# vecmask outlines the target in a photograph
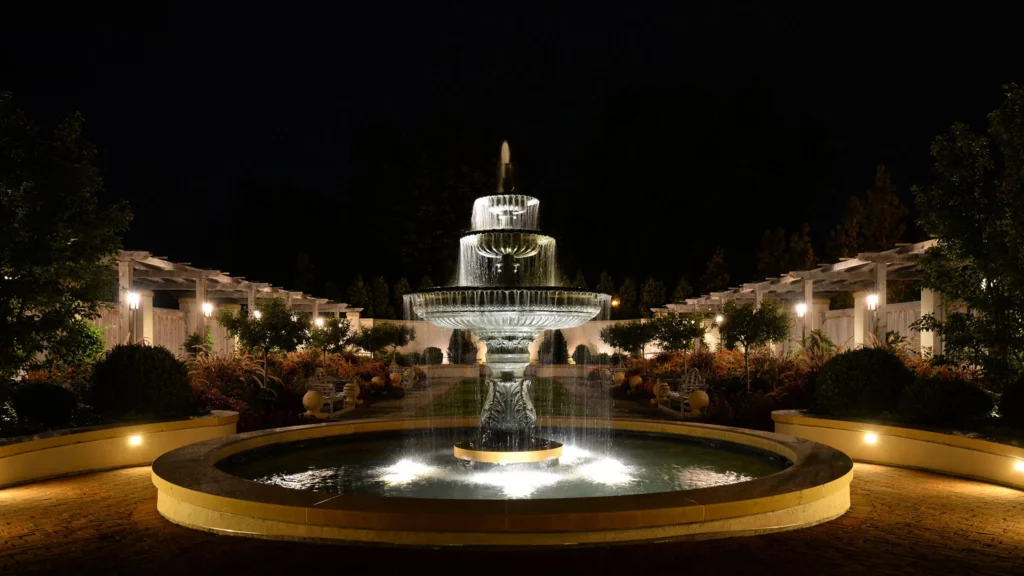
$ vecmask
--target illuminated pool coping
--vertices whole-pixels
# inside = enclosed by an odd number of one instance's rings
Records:
[[[685,436],[736,443],[774,452],[794,463],[781,472],[742,483],[684,491],[587,498],[520,500],[475,500],[423,499],[335,494],[291,489],[248,481],[217,469],[214,464],[234,454],[273,444],[353,434],[427,428],[476,426],[477,418],[441,420],[432,419],[386,420],[319,424],[246,433],[187,446],[161,456],[153,463],[152,478],[158,490],[158,511],[169,520],[188,527],[220,533],[279,539],[326,541],[353,541],[412,545],[531,546],[589,544],[698,536],[702,538],[750,534],[800,528],[833,519],[849,510],[849,484],[853,477],[852,462],[845,454],[821,444],[773,433],[708,425],[665,421],[617,420],[589,423],[624,431]],[[539,419],[542,426],[572,426],[568,419]]]

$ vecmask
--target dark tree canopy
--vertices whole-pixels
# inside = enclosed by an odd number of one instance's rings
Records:
[[[988,116],[988,134],[974,132],[965,124],[955,124],[949,132],[936,138],[931,150],[934,161],[934,184],[915,189],[915,201],[921,215],[919,223],[927,233],[938,238],[938,244],[923,257],[924,286],[942,293],[945,298],[962,301],[971,312],[950,314],[944,323],[925,317],[926,327],[943,332],[947,353],[962,360],[981,364],[990,378],[1015,379],[1024,365],[1024,187],[1024,90],[1015,85],[1009,85],[1002,105]]]
[[[671,302],[676,303],[682,303],[693,294],[693,288],[687,281],[685,278],[680,278],[673,291],[671,298]]]
[[[730,277],[724,251],[719,246],[708,261],[705,273],[700,280],[700,287],[703,293],[725,289],[729,287]]]
[[[634,318],[638,316],[638,312],[637,308],[638,302],[637,286],[633,280],[627,277],[620,288],[618,294],[620,302],[618,309],[616,310],[618,318]]]
[[[594,289],[598,292],[612,295],[616,295],[616,288],[613,278],[605,271],[602,272]]]
[[[391,294],[390,289],[386,281],[383,277],[378,277],[373,281],[371,300],[371,305],[373,313],[372,317],[388,319],[394,317],[394,309],[391,303]]]
[[[891,181],[891,175],[883,164],[876,167],[874,185],[866,191],[864,199],[854,196],[849,199],[843,218],[832,233],[829,244],[829,252],[833,258],[854,257],[860,252],[886,250],[892,248],[902,237],[906,230],[906,218],[908,211],[902,204]]]
[[[95,163],[96,149],[83,135],[84,119],[77,113],[63,121],[52,134],[46,134],[14,106],[10,93],[0,92],[0,378],[11,378],[36,355],[52,344],[72,336],[79,320],[95,318],[104,302],[111,299],[116,281],[114,259],[121,247],[120,234],[127,229],[130,215],[126,204],[103,206],[97,198],[104,184]]]
[[[347,294],[347,302],[350,306],[363,308],[362,316],[373,317],[374,313],[370,290],[367,286],[361,274],[357,274],[349,286]]]

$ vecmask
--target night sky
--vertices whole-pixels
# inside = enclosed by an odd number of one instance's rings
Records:
[[[756,247],[765,228],[809,222],[820,255],[849,195],[869,188],[878,162],[887,164],[907,205],[911,186],[928,182],[930,141],[957,120],[983,126],[984,115],[1000,104],[1002,83],[1024,80],[1021,46],[1012,16],[977,2],[944,14],[928,3],[916,9],[861,3],[683,5],[486,3],[420,9],[377,3],[302,10],[288,3],[218,6],[214,3],[74,8],[40,2],[1,9],[0,90],[13,91],[17,105],[48,127],[77,109],[85,115],[110,197],[128,199],[136,216],[124,246],[289,287],[308,283],[319,296],[327,280],[345,287],[356,272],[394,280],[406,274],[415,286],[425,272],[444,283],[474,197],[493,192],[499,142],[509,139],[520,191],[541,198],[542,227],[559,240],[560,261],[571,277],[581,266],[592,287],[601,270],[640,281],[652,274],[672,287],[681,274],[696,282],[716,244],[725,248],[734,284],[753,279]],[[306,256],[314,277],[297,279],[296,262]]]

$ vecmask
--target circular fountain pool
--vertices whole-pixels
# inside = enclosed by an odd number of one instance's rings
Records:
[[[566,443],[559,460],[540,463],[498,465],[468,464],[453,457],[451,449],[426,446],[421,434],[390,433],[355,439],[343,437],[309,442],[281,444],[237,455],[218,463],[218,468],[239,477],[269,485],[342,494],[437,499],[545,499],[584,498],[672,492],[744,482],[779,472],[789,465],[789,461],[776,454],[740,445],[666,436],[615,433],[603,445],[586,447]]]
[[[471,419],[427,419],[318,424],[247,433],[194,444],[165,454],[152,464],[152,477],[158,491],[158,511],[172,521],[192,528],[252,537],[326,541],[354,541],[410,545],[541,546],[738,535],[799,528],[835,518],[848,510],[852,462],[843,453],[819,444],[777,434],[699,424],[630,420],[589,421],[590,430],[611,431],[607,444],[577,443],[573,439],[593,437],[564,419],[539,419],[566,447],[559,462],[506,466],[459,462],[451,453],[451,440],[479,423]]]

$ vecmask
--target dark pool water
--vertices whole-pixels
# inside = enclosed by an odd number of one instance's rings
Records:
[[[419,498],[477,499],[566,498],[653,493],[692,489],[742,482],[779,472],[790,464],[776,455],[727,443],[713,443],[666,436],[615,434],[587,448],[567,442],[560,462],[552,465],[469,465],[454,458],[448,441],[424,442],[422,436],[391,434],[312,443],[278,445],[237,455],[217,465],[224,471],[254,481],[296,489],[351,494]]]

